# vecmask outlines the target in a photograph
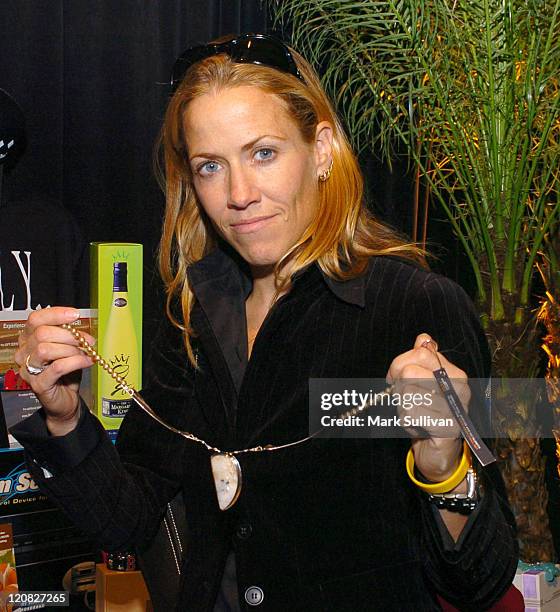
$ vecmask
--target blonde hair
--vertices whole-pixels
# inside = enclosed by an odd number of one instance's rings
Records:
[[[291,275],[315,261],[329,277],[343,281],[364,273],[370,256],[394,255],[425,266],[424,251],[402,239],[396,232],[374,218],[363,204],[363,179],[358,163],[338,118],[313,69],[299,54],[292,52],[298,68],[305,82],[290,74],[262,65],[236,63],[223,53],[200,61],[191,67],[169,103],[159,140],[163,153],[166,206],[159,252],[159,266],[167,296],[166,311],[173,324],[182,329],[189,358],[194,361],[190,339],[194,335],[190,322],[190,315],[195,299],[187,279],[187,268],[210,252],[216,245],[217,235],[199,204],[193,185],[184,132],[184,114],[190,101],[209,92],[231,87],[252,86],[280,97],[306,143],[313,143],[317,123],[327,120],[333,127],[332,157],[333,169],[329,180],[319,183],[319,201],[316,217],[301,237],[276,266],[278,294],[289,288],[289,278],[281,276],[280,271],[289,259]],[[180,299],[180,318],[174,314],[172,306],[176,299]]]

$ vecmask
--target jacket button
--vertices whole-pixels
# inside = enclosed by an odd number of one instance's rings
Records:
[[[252,606],[257,606],[261,604],[264,598],[264,592],[259,586],[253,586],[248,588],[245,592],[245,599],[246,603]]]
[[[239,524],[236,530],[236,536],[241,540],[245,540],[249,538],[251,536],[252,532],[252,526],[249,524]]]

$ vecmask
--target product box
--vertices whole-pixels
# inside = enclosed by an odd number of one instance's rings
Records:
[[[21,311],[0,311],[0,441],[0,450],[7,448],[22,448],[19,444],[9,433],[9,428],[25,419],[41,407],[39,402],[27,383],[19,375],[14,355],[18,345],[18,335],[25,326],[25,322],[32,311],[28,310]],[[88,406],[92,405],[91,380],[91,369],[85,369],[82,374],[80,393]],[[91,321],[92,311],[88,309],[80,309],[80,317],[73,325],[82,331],[91,333]]]
[[[148,609],[149,595],[140,571],[111,571],[103,564],[96,564],[96,612],[144,612]]]
[[[98,312],[94,322],[93,334],[97,339],[96,350],[128,384],[137,389],[141,389],[142,345],[142,286],[143,252],[141,244],[127,243],[92,243],[90,251],[91,289],[91,307]],[[94,367],[92,374],[92,382],[94,393],[92,409],[108,432],[113,432],[118,429],[132,401],[129,395],[105,372],[100,367]]]
[[[524,598],[525,606],[525,612],[556,612],[560,611],[560,579],[556,576],[553,581],[546,580],[545,571],[533,569],[523,572],[518,568],[513,583],[522,594]]]
[[[0,525],[0,610],[6,611],[18,609],[19,606],[15,605],[9,603],[9,595],[18,592],[18,584],[13,542],[12,527],[11,523],[4,523]]]

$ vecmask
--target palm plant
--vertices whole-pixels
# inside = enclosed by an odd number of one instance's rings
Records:
[[[270,3],[277,19],[290,23],[293,45],[324,71],[324,82],[341,109],[358,151],[370,150],[388,161],[403,154],[419,169],[435,203],[442,208],[471,265],[476,283],[478,304],[493,353],[494,377],[529,378],[539,374],[541,341],[532,304],[536,262],[548,239],[557,231],[560,213],[559,187],[560,131],[560,0],[283,0]],[[499,425],[506,434],[497,447],[510,497],[518,522],[524,560],[550,560],[553,554],[547,516],[542,460],[538,440],[521,438],[524,426],[532,419],[533,407],[510,397],[517,418],[511,419],[502,414]]]

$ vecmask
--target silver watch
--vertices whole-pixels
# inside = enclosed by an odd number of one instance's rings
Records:
[[[455,493],[433,494],[428,494],[428,500],[438,508],[460,513],[463,514],[469,514],[475,509],[480,497],[480,489],[477,476],[475,470],[470,466],[466,474],[467,489],[467,493]]]

